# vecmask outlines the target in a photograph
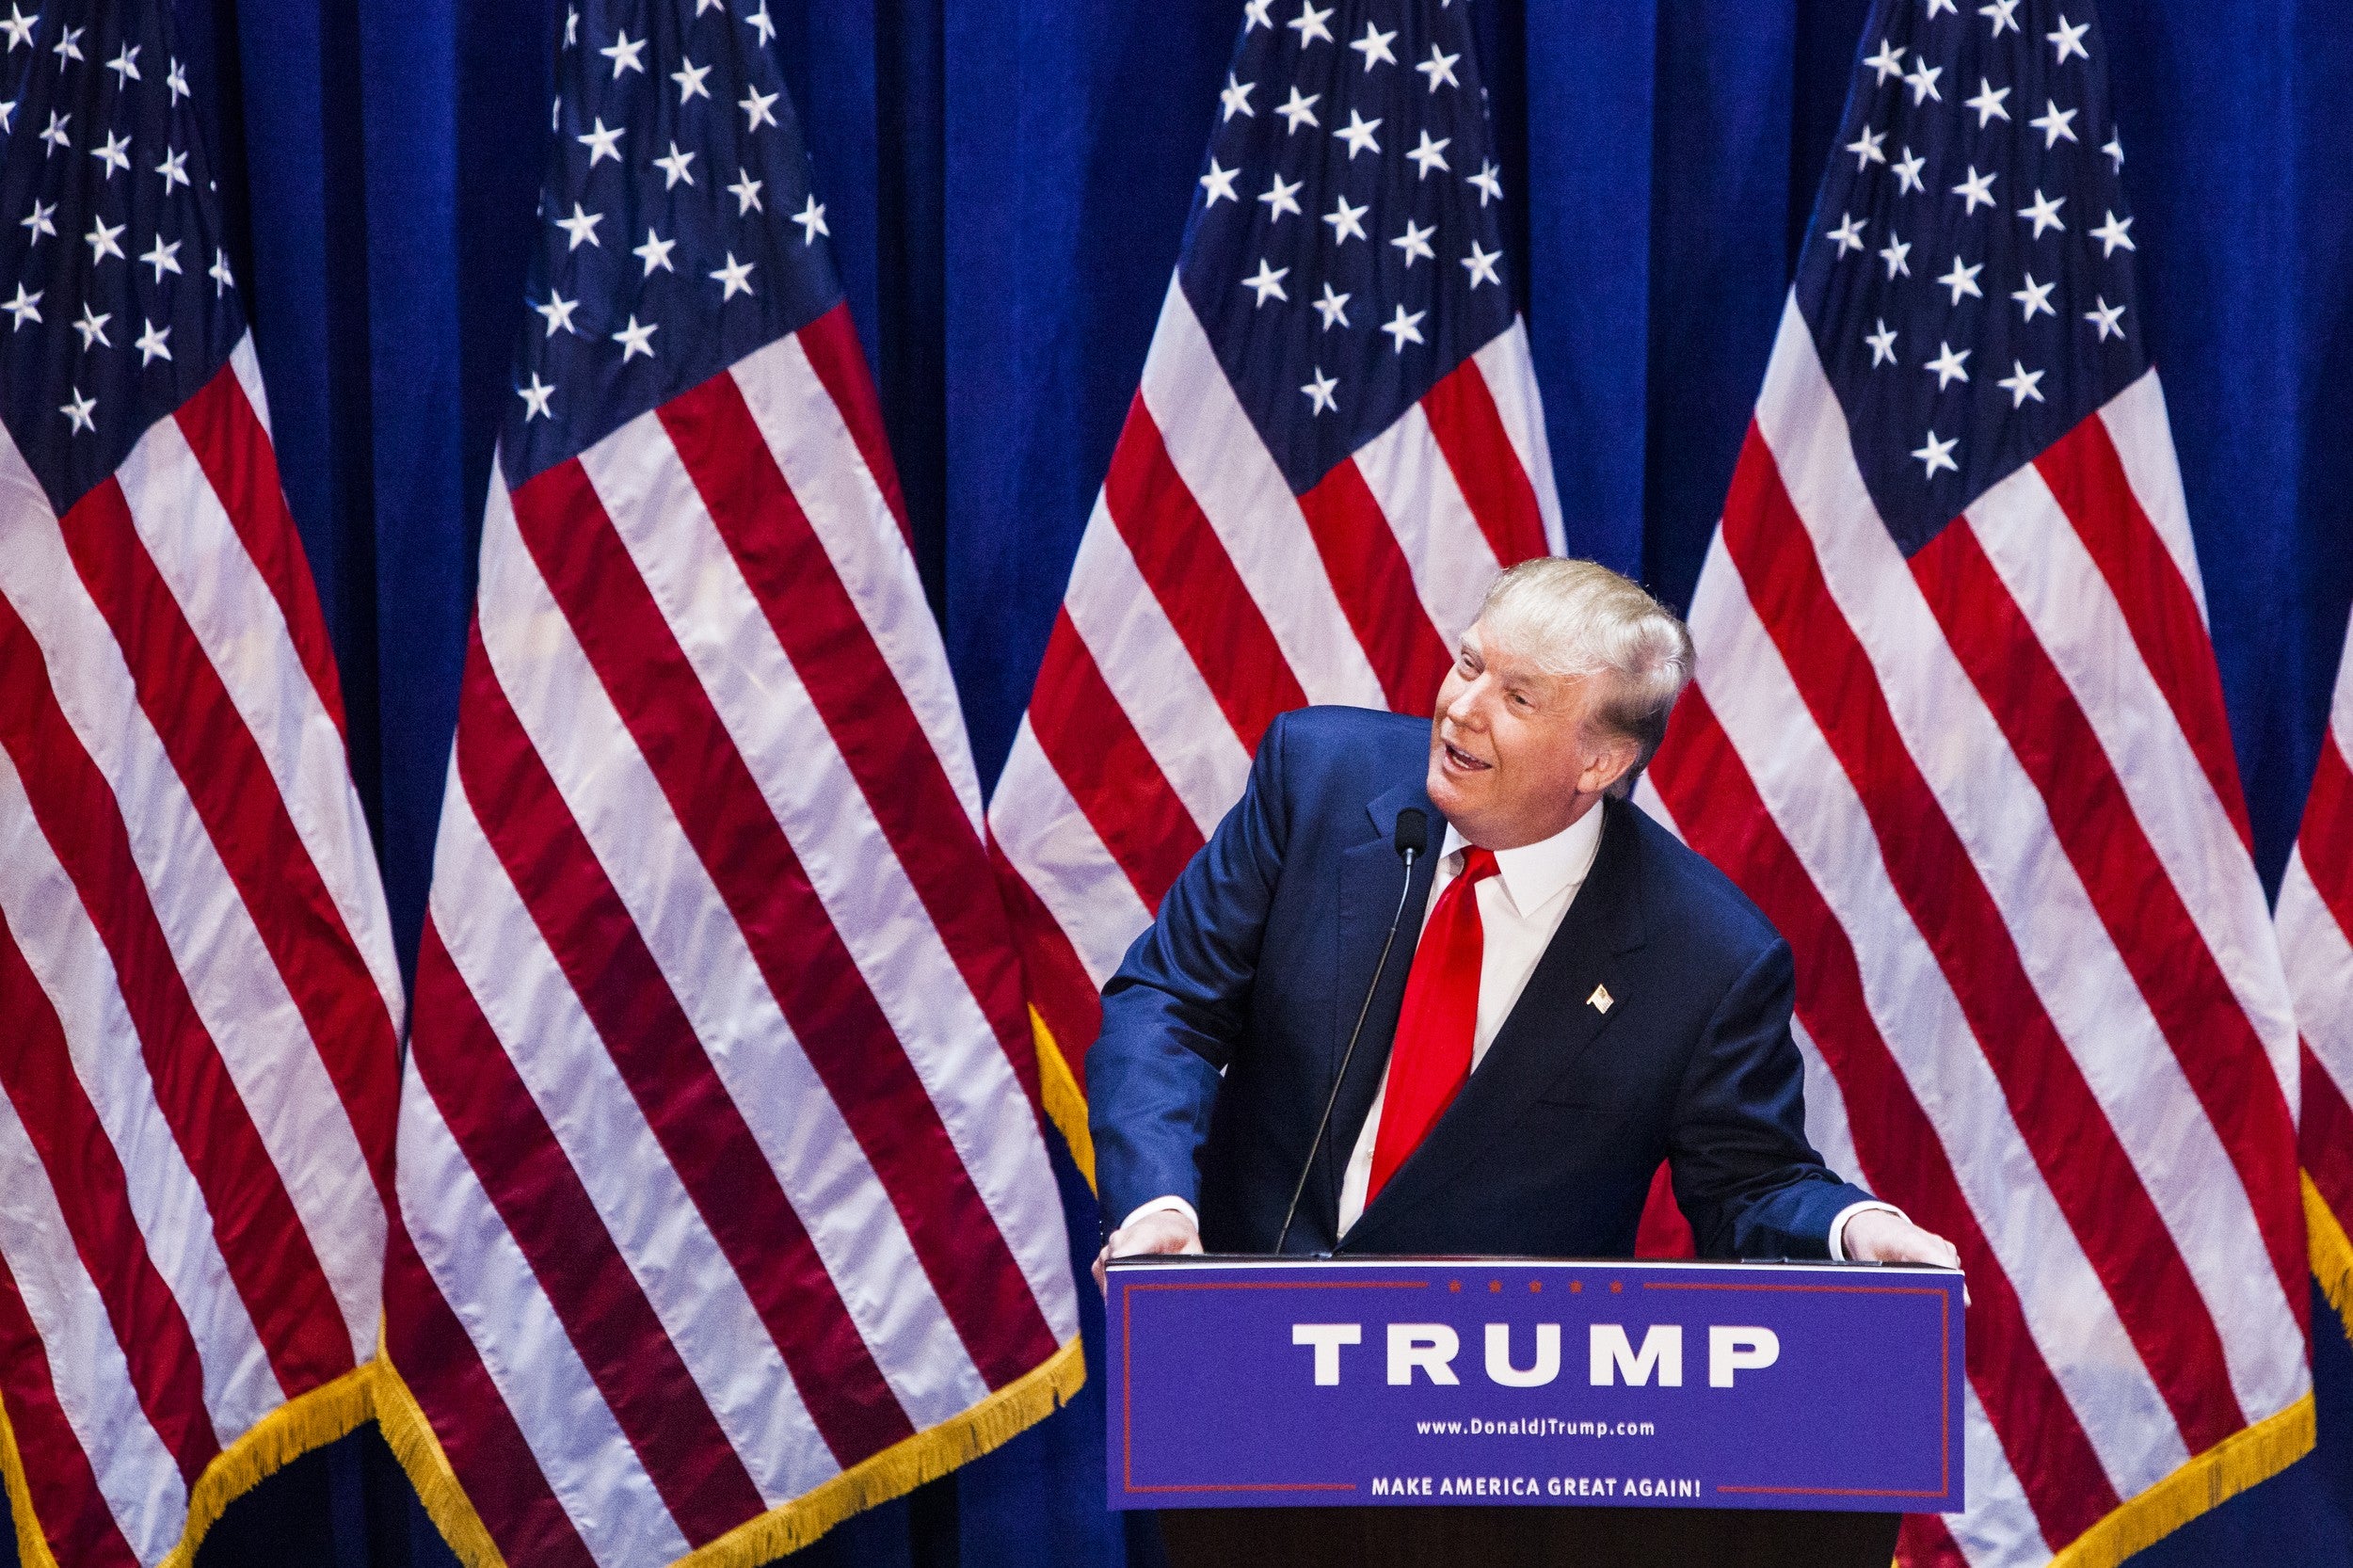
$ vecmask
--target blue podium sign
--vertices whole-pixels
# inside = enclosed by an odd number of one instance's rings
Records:
[[[1529,1261],[1465,1258],[1300,1259],[1195,1257],[1119,1260],[1108,1268],[1109,1481],[1112,1508],[1505,1504],[1953,1512],[1962,1509],[1962,1277],[1947,1270],[1840,1265]]]

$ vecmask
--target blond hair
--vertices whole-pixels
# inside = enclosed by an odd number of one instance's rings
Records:
[[[1541,556],[1505,570],[1488,589],[1478,618],[1485,633],[1558,676],[1599,680],[1592,717],[1611,733],[1637,742],[1639,758],[1623,781],[1626,788],[1662,742],[1672,708],[1696,668],[1691,636],[1680,619],[1636,583],[1593,561]]]

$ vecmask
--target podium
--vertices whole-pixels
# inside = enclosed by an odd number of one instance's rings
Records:
[[[1950,1270],[1865,1265],[1532,1260],[1457,1257],[1211,1257],[1119,1259],[1107,1272],[1110,1506],[1160,1511],[1173,1562],[1757,1562],[1885,1564],[1901,1513],[1962,1508],[1962,1280]]]

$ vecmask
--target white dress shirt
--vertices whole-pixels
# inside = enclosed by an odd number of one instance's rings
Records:
[[[1538,842],[1495,853],[1498,872],[1475,888],[1482,933],[1481,981],[1470,1070],[1477,1071],[1589,874],[1598,851],[1605,812],[1597,802],[1566,828]],[[1344,1237],[1364,1212],[1387,1080],[1386,1065],[1344,1173],[1337,1212],[1337,1235]],[[1441,856],[1421,917],[1424,927],[1441,894],[1463,871],[1469,842],[1449,823],[1442,843]],[[1851,1205],[1834,1218],[1828,1241],[1832,1259],[1844,1261],[1843,1232],[1852,1215],[1870,1208],[1902,1215],[1894,1206],[1874,1201]],[[1149,1213],[1164,1209],[1179,1212],[1198,1224],[1192,1204],[1170,1194],[1140,1205],[1127,1216],[1122,1228]]]

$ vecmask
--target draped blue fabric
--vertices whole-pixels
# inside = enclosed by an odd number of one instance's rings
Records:
[[[933,602],[942,620],[984,781],[1001,766],[1165,292],[1242,0],[769,0],[853,311],[877,378]],[[508,386],[563,0],[175,0],[183,46],[209,119],[271,402],[281,468],[333,632],[351,719],[353,761],[380,852],[406,966],[413,957],[453,722],[491,440]],[[1722,500],[1850,74],[1866,0],[1464,0],[1473,5],[1504,169],[1513,274],[1528,315],[1571,548],[1688,596]],[[2341,119],[2353,95],[2353,38],[2329,0],[2105,0],[2103,21],[2135,209],[2147,331],[2167,389],[2263,875],[2276,888],[2313,766],[2353,589],[2353,172]],[[1106,1565],[1158,1558],[1151,1528],[1103,1510],[1102,1405],[1092,1386],[1072,1408],[939,1484],[851,1522],[803,1556],[824,1564]],[[365,1432],[297,1464],[232,1508],[203,1554],[208,1563],[440,1565],[450,1560],[378,1439]],[[2353,1563],[2353,1356],[2326,1307],[2314,1311],[2322,1451],[2136,1559],[2143,1564]],[[1062,1165],[1075,1257],[1091,1254],[1096,1221],[1084,1184]]]

